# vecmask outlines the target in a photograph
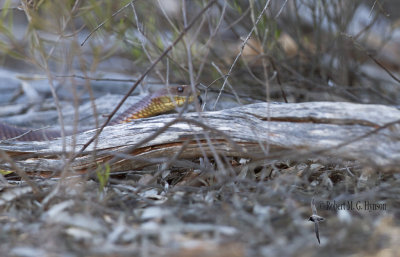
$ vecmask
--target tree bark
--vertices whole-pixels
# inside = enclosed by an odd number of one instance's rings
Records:
[[[232,156],[253,159],[291,159],[321,156],[337,157],[345,159],[357,160],[364,164],[373,165],[386,169],[396,168],[400,162],[400,135],[397,122],[400,118],[400,111],[393,107],[386,106],[331,102],[309,102],[292,104],[274,103],[265,103],[253,104],[215,112],[189,113],[180,116],[173,114],[138,120],[131,123],[106,127],[99,137],[97,143],[88,147],[81,156],[72,161],[69,167],[76,171],[91,169],[98,164],[111,160],[111,170],[125,170],[138,169],[155,162],[162,162],[174,156],[178,159],[193,159],[206,156]],[[21,169],[28,172],[57,171],[65,165],[65,160],[86,143],[97,131],[91,130],[66,138],[68,152],[62,152],[62,139],[57,139],[47,142],[0,142],[0,148],[10,155]],[[11,166],[3,161],[1,165],[4,170]],[[72,146],[75,139],[76,145]]]

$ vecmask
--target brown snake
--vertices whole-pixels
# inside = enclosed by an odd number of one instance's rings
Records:
[[[184,86],[179,86],[171,87],[159,90],[142,98],[140,101],[134,104],[110,122],[109,125],[113,125],[130,122],[135,119],[150,117],[173,110],[178,106],[182,106],[187,102],[193,102],[196,97],[199,97],[199,91],[193,93],[190,86],[182,85]],[[43,141],[59,137],[61,136],[60,131],[48,130],[35,130],[24,128],[20,128],[1,123],[0,124],[0,140],[11,139],[22,141]]]

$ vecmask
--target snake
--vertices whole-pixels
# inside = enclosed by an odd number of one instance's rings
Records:
[[[161,89],[149,94],[131,106],[122,113],[112,120],[110,121],[109,126],[131,122],[137,119],[150,117],[171,111],[177,107],[181,107],[186,103],[192,103],[196,98],[201,102],[199,91],[193,92],[191,86],[185,85],[180,85],[178,86],[174,86]],[[14,139],[20,141],[44,141],[56,138],[61,137],[61,132],[56,130],[33,130],[33,129],[17,127],[0,122],[0,140],[7,140]]]

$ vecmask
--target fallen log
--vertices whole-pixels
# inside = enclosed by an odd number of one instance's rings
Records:
[[[131,123],[106,127],[96,142],[92,144],[79,156],[70,163],[70,168],[77,171],[91,169],[97,165],[111,160],[111,170],[135,170],[155,162],[161,162],[179,154],[178,159],[192,159],[207,156],[230,156],[254,159],[260,158],[287,159],[303,156],[330,156],[360,161],[362,163],[390,169],[397,167],[400,162],[400,146],[399,133],[400,111],[393,107],[386,106],[331,102],[308,102],[291,104],[275,103],[258,103],[215,112],[189,113],[180,116],[173,114],[138,120]],[[0,142],[0,148],[13,158],[17,166],[22,170],[30,172],[56,171],[63,167],[67,159],[80,149],[97,131],[91,130],[65,138],[65,152],[63,148],[63,138],[45,142]],[[1,169],[10,169],[10,164],[2,162]],[[286,155],[281,155],[284,150]]]

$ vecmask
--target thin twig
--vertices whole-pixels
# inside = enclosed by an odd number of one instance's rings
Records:
[[[372,54],[368,51],[360,44],[353,38],[353,36],[343,33],[341,34],[352,40],[353,44],[355,45],[362,51],[370,58],[380,67],[391,77],[397,82],[400,83],[400,79],[398,78],[388,69],[379,61],[374,57],[373,58]]]
[[[147,39],[142,26],[141,25],[139,21],[138,15],[137,15],[135,7],[133,3],[131,3],[132,10],[134,15],[138,32],[140,33],[142,37]],[[144,40],[140,40],[140,43],[142,47],[143,51],[150,62],[153,62],[153,60],[150,54],[146,48],[145,42]],[[156,73],[159,77],[161,81],[165,82],[165,80],[163,76],[160,71],[156,68]],[[150,40],[149,41],[150,43]]]
[[[84,40],[81,44],[81,46],[83,46],[87,40],[91,37],[91,35],[95,32],[107,22],[112,18],[118,14],[124,9],[128,7],[131,3],[135,2],[135,0],[132,1],[125,5],[114,13],[113,13],[111,17],[107,19],[102,22],[93,30],[89,33],[89,34]]]
[[[138,80],[134,79],[120,79],[102,78],[98,78],[86,76],[79,75],[73,74],[69,74],[71,75],[55,75],[55,77],[62,78],[75,78],[87,80],[100,81],[104,81],[121,82],[135,82]],[[157,83],[159,82],[155,82],[153,83]]]
[[[369,58],[370,58],[380,67],[391,77],[397,82],[400,83],[400,79],[396,77],[393,73],[380,62],[374,57],[373,58],[372,54],[367,51],[366,54]]]
[[[0,149],[0,155],[1,159],[10,164],[10,165],[15,173],[16,173],[32,188],[34,194],[36,195],[40,194],[41,190],[40,189],[28,176],[24,171],[19,168],[16,164],[8,155],[4,150]]]
[[[251,35],[255,29],[257,24],[258,24],[261,19],[262,16],[268,7],[271,1],[272,0],[268,0],[256,20],[252,28],[243,42],[241,46],[240,51],[235,58],[224,80],[224,82],[221,88],[221,90],[214,104],[213,109],[215,109],[216,105],[220,98],[223,90],[227,82],[227,81],[231,74],[233,69],[243,52],[245,46],[250,38]]]

